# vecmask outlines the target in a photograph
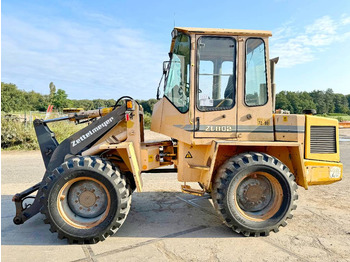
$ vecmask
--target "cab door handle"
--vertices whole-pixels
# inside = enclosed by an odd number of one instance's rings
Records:
[[[199,131],[200,129],[200,118],[198,117],[196,117],[195,122],[195,131]]]

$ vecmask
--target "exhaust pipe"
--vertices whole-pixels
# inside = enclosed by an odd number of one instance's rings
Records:
[[[275,57],[277,58],[270,59],[270,65],[271,79],[271,83],[272,101],[272,109],[273,113],[275,113],[276,99],[276,85],[274,80],[275,72],[275,66],[278,62],[279,61],[279,57]]]

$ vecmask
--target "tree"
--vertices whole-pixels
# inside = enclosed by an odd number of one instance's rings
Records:
[[[28,103],[30,106],[30,110],[37,111],[45,111],[49,103],[49,100],[48,95],[43,95],[39,93],[32,91],[25,93],[25,98]]]
[[[93,102],[93,106],[95,109],[100,108],[106,107],[106,100],[100,99],[95,99],[91,102]]]
[[[327,112],[325,113],[331,113],[335,112],[334,95],[334,93],[332,89],[327,89],[325,93],[325,97],[326,107]]]
[[[327,105],[325,100],[326,98],[324,92],[319,90],[315,90],[311,92],[310,95],[313,101],[316,106],[316,110],[318,114],[324,114],[328,113]]]
[[[301,109],[302,110],[297,113],[303,113],[303,110],[308,109],[316,109],[316,106],[311,97],[310,94],[304,91],[305,92],[298,92],[299,105]]]
[[[293,114],[301,113],[303,109],[300,103],[298,96],[296,92],[287,92],[287,98],[290,102],[292,107],[290,111]]]
[[[16,85],[9,83],[11,84],[3,83],[2,81],[1,86],[1,111],[8,112],[30,110],[30,105],[27,100],[25,96],[26,92],[22,90],[19,90]]]
[[[94,109],[94,106],[93,101],[85,99],[81,100],[73,100],[71,101],[73,106],[73,107],[80,108],[84,108],[82,109],[86,110]]]
[[[67,98],[68,96],[64,90],[60,89],[58,89],[53,98],[53,100],[52,102],[55,108],[61,110],[69,105],[69,102]]]
[[[334,112],[337,113],[349,113],[349,106],[347,98],[342,94],[334,94],[334,99],[333,97],[334,102],[334,106],[335,108]]]
[[[108,99],[107,101],[106,99],[106,106],[109,107],[113,107],[115,105],[116,101],[117,100],[112,99]]]
[[[286,93],[288,92],[284,91],[280,91],[276,96],[276,109],[280,109],[292,111],[291,110],[292,107],[290,102],[287,98]]]
[[[50,91],[49,98],[50,102],[53,103],[54,97],[56,93],[56,88],[53,82],[50,82],[49,87]]]
[[[150,114],[152,114],[154,104],[158,101],[155,99],[150,99],[148,100],[137,100],[142,106],[144,110],[144,112],[146,112]]]

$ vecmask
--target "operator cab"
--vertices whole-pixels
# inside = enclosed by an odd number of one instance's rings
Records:
[[[169,135],[174,138],[181,137],[192,141],[198,138],[217,138],[243,140],[273,140],[272,99],[268,99],[272,97],[269,71],[268,48],[268,38],[272,33],[265,31],[189,28],[175,28],[172,33],[172,43],[170,53],[170,62],[165,74],[164,95],[160,102],[155,105],[152,120],[152,130]],[[203,142],[206,140],[199,140],[195,143]]]

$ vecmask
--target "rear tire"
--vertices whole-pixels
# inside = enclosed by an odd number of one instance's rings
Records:
[[[286,226],[286,220],[292,218],[291,212],[296,209],[297,191],[297,186],[294,180],[294,176],[284,164],[276,158],[264,153],[249,152],[232,157],[221,166],[217,173],[216,179],[213,186],[212,196],[215,208],[226,225],[232,228],[235,232],[240,233],[246,236],[267,236],[270,231],[278,232],[280,226]]]
[[[125,220],[130,208],[129,193],[124,177],[116,167],[112,167],[109,163],[101,159],[92,157],[76,157],[65,162],[59,167],[54,170],[52,175],[46,179],[47,184],[43,188],[43,194],[42,199],[43,207],[41,211],[46,217],[45,222],[51,225],[50,232],[57,232],[60,239],[67,238],[69,243],[88,244],[92,244],[101,241],[114,234],[118,230]]]

